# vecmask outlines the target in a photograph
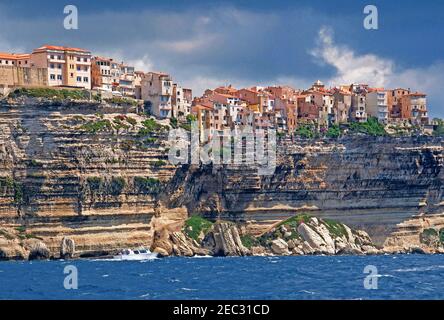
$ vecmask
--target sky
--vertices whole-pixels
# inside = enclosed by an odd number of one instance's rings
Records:
[[[91,50],[94,54],[111,57],[131,64],[143,71],[166,71],[182,86],[192,88],[195,95],[200,95],[205,89],[230,84],[237,87],[260,85],[288,85],[305,89],[318,79],[330,86],[360,82],[377,87],[395,88],[402,87],[427,93],[431,117],[444,117],[444,91],[442,87],[444,80],[444,18],[444,1],[380,0],[365,1],[357,0],[301,1],[294,0],[254,1],[207,0],[117,1],[113,0],[103,1],[82,0],[76,1],[48,1],[0,0],[0,52],[26,52],[45,44],[73,46]],[[63,27],[64,7],[69,4],[76,5],[79,13],[79,30],[67,30]],[[370,3],[378,8],[378,30],[364,29],[364,7]]]

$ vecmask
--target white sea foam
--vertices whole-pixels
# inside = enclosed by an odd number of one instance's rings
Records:
[[[418,272],[431,271],[440,269],[444,268],[444,265],[434,265],[436,266],[420,267],[409,268],[401,269],[397,269],[393,271],[397,272]]]

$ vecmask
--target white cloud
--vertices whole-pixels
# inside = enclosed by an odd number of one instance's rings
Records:
[[[426,67],[418,68],[400,69],[393,60],[385,58],[372,54],[367,54],[359,55],[352,49],[346,46],[337,44],[334,42],[332,30],[324,27],[320,29],[318,36],[318,46],[313,50],[310,53],[321,62],[333,66],[336,70],[335,75],[328,79],[324,79],[325,83],[331,86],[354,83],[366,83],[372,86],[378,87],[395,88],[402,87],[417,91],[421,91],[428,94],[429,108],[432,112],[432,116],[444,116],[444,110],[438,109],[439,105],[444,99],[444,92],[441,87],[444,82],[444,62],[439,61],[432,63]]]
[[[314,57],[319,58],[324,62],[336,68],[337,74],[327,82],[332,85],[348,84],[353,83],[366,83],[371,82],[372,85],[379,87],[386,85],[393,72],[394,63],[391,60],[385,59],[372,54],[358,55],[351,49],[345,46],[341,46],[334,43],[332,30],[324,27],[319,32],[318,47],[311,52]]]

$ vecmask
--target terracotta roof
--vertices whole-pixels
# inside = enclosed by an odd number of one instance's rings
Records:
[[[90,53],[90,51],[84,49],[71,47],[60,46],[48,45],[44,45],[34,50],[34,52],[44,51],[48,50],[67,51],[79,52],[86,53]]]
[[[6,53],[0,52],[0,59],[14,60],[21,59],[31,58],[30,54],[24,54]]]

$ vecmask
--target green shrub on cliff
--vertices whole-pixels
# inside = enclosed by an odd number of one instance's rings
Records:
[[[436,123],[436,127],[433,133],[434,133],[435,136],[444,136],[444,121],[443,119],[439,119],[435,118],[433,121]]]
[[[244,246],[249,249],[251,249],[251,247],[258,246],[260,245],[260,242],[254,237],[250,235],[242,235],[244,236],[240,236],[241,241]]]
[[[43,98],[65,100],[65,99],[82,100],[89,100],[90,96],[89,92],[87,90],[71,89],[66,89],[44,88],[18,88],[9,95],[14,98],[22,96]]]
[[[328,230],[330,233],[331,234],[337,237],[341,237],[348,234],[343,224],[336,221],[327,219],[323,219],[322,221],[326,226]]]
[[[206,234],[211,228],[213,224],[212,222],[201,217],[196,215],[194,215],[185,221],[184,231],[186,235],[187,235],[191,238],[197,241],[201,233]]]
[[[311,139],[317,137],[318,134],[314,125],[306,124],[305,125],[301,125],[297,128],[295,132],[296,136],[299,136],[306,139]]]
[[[156,193],[160,191],[161,184],[159,180],[155,178],[147,177],[134,177],[134,187],[136,191],[136,192],[143,193]]]
[[[288,226],[292,227],[297,228],[299,224],[303,222],[306,223],[308,222],[311,217],[310,215],[306,214],[299,214],[281,222],[276,226],[279,227],[285,225],[283,226]]]
[[[360,133],[373,136],[385,136],[386,134],[385,128],[384,125],[378,122],[377,118],[373,117],[371,117],[365,122],[352,122],[349,127],[350,131],[356,133]]]
[[[333,125],[327,130],[326,135],[327,137],[332,138],[337,138],[341,135],[341,131],[339,125],[335,125],[337,124]]]
[[[88,185],[91,190],[96,191],[100,189],[102,185],[103,181],[104,180],[100,177],[88,177],[87,180]]]
[[[108,119],[101,119],[103,120],[93,121],[89,121],[88,123],[84,124],[80,127],[81,130],[85,130],[89,133],[95,133],[103,131],[111,131],[113,127],[111,123]]]
[[[113,177],[111,180],[109,187],[110,194],[115,195],[120,195],[122,192],[126,184],[125,179],[121,177]]]
[[[438,231],[432,228],[427,228],[429,229],[425,229],[420,235],[420,242],[426,244],[430,246],[434,246],[438,245],[441,239],[439,234]]]

